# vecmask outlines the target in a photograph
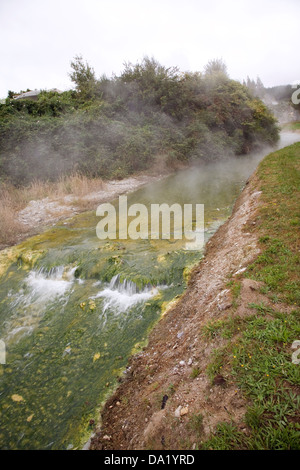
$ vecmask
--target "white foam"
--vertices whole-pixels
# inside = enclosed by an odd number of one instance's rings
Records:
[[[108,308],[116,310],[119,312],[123,312],[127,310],[137,304],[145,301],[153,297],[158,294],[158,288],[151,286],[147,286],[140,290],[134,282],[125,279],[123,282],[120,282],[120,274],[112,278],[110,285],[102,290],[95,296],[93,298],[104,298],[103,312],[105,312]]]
[[[63,296],[66,292],[72,285],[74,278],[74,273],[75,269],[65,273],[64,277],[64,267],[60,267],[56,269],[51,273],[47,274],[41,272],[31,271],[26,280],[27,285],[30,290],[26,297],[28,297],[27,301],[34,302],[42,302],[43,304],[52,300],[55,298]]]
[[[77,267],[67,270],[63,266],[59,266],[47,271],[45,269],[33,270],[26,276],[24,287],[14,294],[10,293],[11,301],[11,306],[15,314],[10,317],[5,326],[7,333],[6,339],[9,340],[17,341],[22,337],[31,333],[38,324],[40,319],[43,315],[47,306],[51,305],[52,301],[65,300],[66,293],[69,291],[75,279],[74,274]]]

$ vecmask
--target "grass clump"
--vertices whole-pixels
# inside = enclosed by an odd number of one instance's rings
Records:
[[[190,429],[195,432],[197,433],[195,434],[201,435],[203,431],[203,421],[204,417],[202,413],[195,413],[197,414],[193,414],[190,419],[188,424]]]
[[[194,367],[191,373],[190,377],[193,379],[197,378],[200,374],[201,373],[201,369],[197,368],[199,367]]]

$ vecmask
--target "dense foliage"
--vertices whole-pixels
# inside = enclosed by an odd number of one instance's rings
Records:
[[[5,103],[0,105],[0,170],[2,178],[8,178],[16,185],[26,184],[34,179],[55,180],[61,175],[75,171],[81,172],[89,176],[100,176],[106,178],[118,178],[159,165],[176,166],[180,161],[193,162],[222,158],[228,155],[248,153],[258,143],[274,143],[278,138],[278,129],[274,118],[260,99],[253,96],[247,87],[229,78],[223,62],[211,61],[202,73],[182,73],[176,68],[166,68],[153,59],[146,58],[136,65],[126,64],[123,72],[120,76],[96,78],[94,70],[78,56],[71,64],[72,70],[70,76],[75,85],[75,90],[59,93],[42,91],[36,101],[24,99],[15,100],[11,91]]]

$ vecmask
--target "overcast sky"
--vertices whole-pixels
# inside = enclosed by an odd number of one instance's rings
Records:
[[[290,83],[300,80],[299,46],[300,42],[300,0],[102,0],[0,0],[0,53],[1,59],[0,98],[6,97],[8,90],[18,91],[26,89],[50,89],[54,87],[64,90],[73,87],[68,76],[71,60],[79,54],[94,68],[97,78],[105,73],[109,77],[122,71],[124,62],[136,63],[146,56],[153,57],[165,66],[178,66],[181,71],[201,71],[210,59],[221,58],[226,64],[230,77],[241,81],[248,76],[255,79],[259,76],[266,87]]]

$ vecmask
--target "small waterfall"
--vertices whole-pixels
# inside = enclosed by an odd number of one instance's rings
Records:
[[[158,289],[155,287],[150,285],[146,286],[142,289],[139,289],[137,285],[133,281],[126,279],[121,281],[120,273],[111,279],[109,286],[100,291],[94,298],[104,298],[103,311],[104,312],[108,309],[112,309],[118,312],[124,312],[135,305],[145,301],[158,294]]]
[[[56,300],[67,302],[66,294],[70,289],[73,284],[76,267],[66,270],[64,266],[58,266],[48,270],[43,267],[37,270],[30,271],[26,279],[23,287],[16,293],[11,295],[11,308],[14,313],[5,324],[5,329],[7,332],[6,340],[18,341],[21,337],[32,332],[38,324],[40,319],[43,315],[46,307]]]
[[[37,270],[31,271],[31,273],[36,273],[36,276],[43,277],[43,278],[52,280],[57,281],[65,280],[69,281],[73,281],[75,277],[75,272],[77,268],[76,266],[68,270],[66,270],[65,266],[57,266],[49,269],[42,267]]]
[[[29,291],[26,297],[26,304],[29,303],[36,302],[44,304],[58,297],[64,296],[66,292],[71,286],[74,280],[74,275],[76,268],[72,268],[71,270],[65,270],[64,266],[61,266],[52,268],[48,271],[43,268],[37,271],[31,271],[28,276],[26,281]]]
[[[114,290],[118,290],[119,292],[126,293],[129,295],[133,295],[138,293],[141,291],[140,290],[137,285],[133,281],[126,279],[122,282],[121,283],[121,278],[120,274],[116,274],[111,280],[109,286],[110,289]],[[143,289],[144,293],[146,291],[152,291],[150,290],[154,288],[152,286],[148,285]]]
[[[34,271],[37,275],[40,275],[48,279],[62,279],[62,276],[65,268],[63,267],[65,266],[57,266],[49,269],[47,269],[44,267],[42,267]]]

